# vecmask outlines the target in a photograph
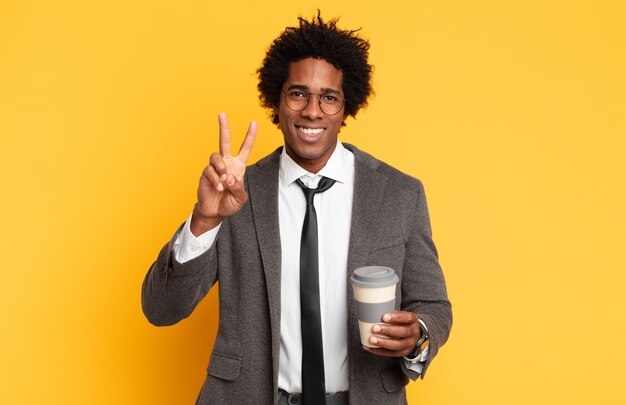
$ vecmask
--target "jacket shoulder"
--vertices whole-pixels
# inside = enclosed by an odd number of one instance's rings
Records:
[[[385,162],[378,159],[366,152],[359,149],[353,145],[344,143],[344,146],[354,154],[355,160],[355,165],[357,172],[360,170],[371,170],[377,174],[385,177],[388,183],[395,184],[397,187],[405,189],[407,188],[411,189],[416,188],[420,190],[423,189],[422,182],[417,178],[399,170]]]

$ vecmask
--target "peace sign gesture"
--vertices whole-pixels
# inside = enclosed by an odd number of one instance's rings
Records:
[[[213,153],[210,157],[209,164],[204,170],[200,179],[197,194],[197,201],[190,226],[193,234],[197,236],[217,226],[224,217],[232,216],[238,212],[248,199],[248,194],[245,190],[243,181],[247,162],[255,140],[258,128],[256,121],[251,121],[245,138],[237,155],[232,157],[229,124],[225,113],[218,113],[219,127],[219,153]]]

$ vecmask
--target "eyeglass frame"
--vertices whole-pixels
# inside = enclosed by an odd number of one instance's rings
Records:
[[[332,116],[336,115],[344,109],[346,100],[345,98],[338,94],[334,95],[335,91],[328,92],[322,93],[311,93],[303,89],[295,88],[291,88],[286,90],[281,90],[282,93],[284,93],[284,98],[285,104],[291,111],[297,112],[305,110],[308,106],[310,102],[312,97],[316,95],[319,97],[318,102],[320,110],[326,115]],[[289,106],[289,102],[287,101],[288,91],[295,90],[307,95],[307,102],[302,109],[295,109]],[[325,112],[322,106],[323,102],[321,97],[327,94],[330,94],[335,96],[338,100],[341,100],[341,106],[337,112],[330,114]]]

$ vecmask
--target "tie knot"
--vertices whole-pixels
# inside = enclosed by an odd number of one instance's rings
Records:
[[[297,184],[300,186],[306,198],[307,204],[313,204],[313,199],[315,194],[323,192],[329,189],[335,182],[335,180],[326,177],[322,177],[319,182],[317,188],[313,189],[308,187],[299,179],[296,180]]]

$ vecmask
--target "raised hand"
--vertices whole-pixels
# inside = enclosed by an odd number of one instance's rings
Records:
[[[213,153],[210,157],[209,164],[204,170],[200,179],[197,194],[197,201],[190,226],[193,234],[197,236],[217,226],[224,217],[232,216],[238,212],[248,199],[248,195],[244,187],[244,176],[246,168],[246,164],[255,141],[258,127],[256,121],[251,121],[243,142],[237,155],[232,157],[229,124],[225,113],[218,113],[219,127],[219,153]]]

